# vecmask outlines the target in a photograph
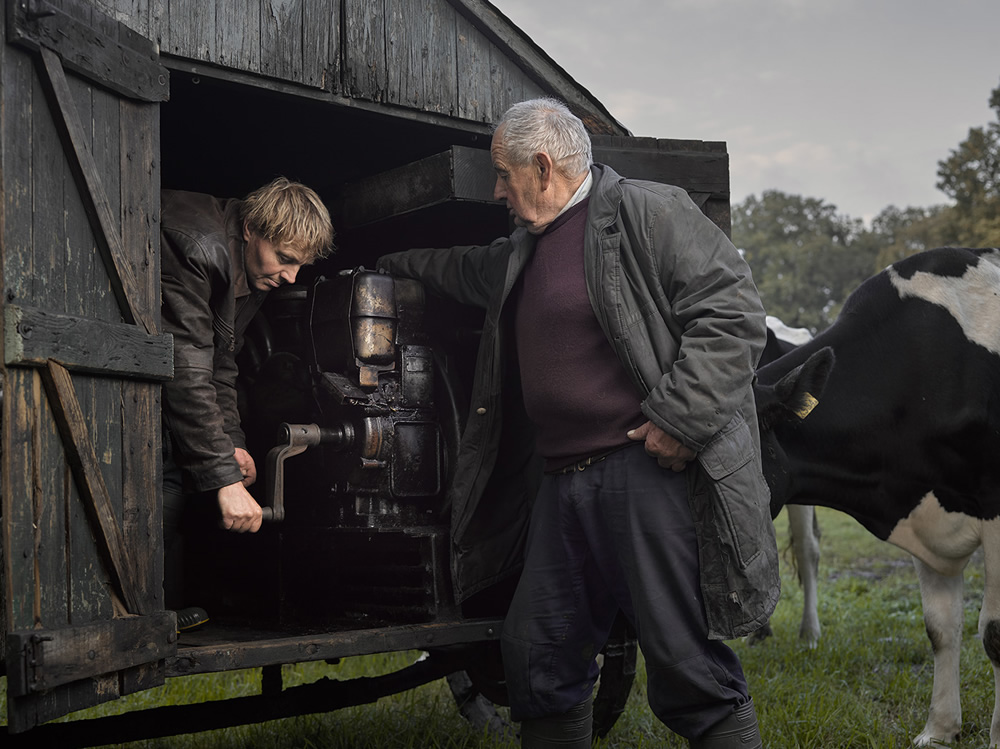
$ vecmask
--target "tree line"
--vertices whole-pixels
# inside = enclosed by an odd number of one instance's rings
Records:
[[[971,128],[966,139],[938,164],[936,187],[955,202],[925,208],[888,206],[874,218],[869,229],[862,220],[838,214],[835,206],[820,200],[769,189],[732,207],[733,242],[745,252],[767,312],[781,318],[786,324],[818,332],[833,323],[848,295],[865,279],[903,257],[938,246],[1000,247],[1000,85],[991,92],[989,103],[997,118],[985,126]]]

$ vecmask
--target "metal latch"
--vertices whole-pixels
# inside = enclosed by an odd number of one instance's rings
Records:
[[[54,639],[52,635],[32,634],[23,641],[20,663],[18,669],[9,673],[9,691],[12,696],[24,696],[31,693],[44,690],[44,643]]]

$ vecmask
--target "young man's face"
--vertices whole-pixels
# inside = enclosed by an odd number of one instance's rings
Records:
[[[248,286],[257,290],[267,291],[285,284],[294,283],[299,269],[306,264],[301,251],[296,251],[286,245],[275,244],[245,227],[244,236],[246,243],[244,262]]]

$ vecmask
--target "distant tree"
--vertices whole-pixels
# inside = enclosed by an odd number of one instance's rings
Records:
[[[953,239],[945,244],[961,244],[971,246],[1000,246],[1000,85],[990,93],[989,105],[997,115],[997,120],[982,127],[971,128],[967,137],[945,160],[939,162],[937,187],[956,201],[953,214],[943,217],[951,225],[946,228],[953,234]]]
[[[890,205],[873,219],[871,229],[873,240],[879,247],[876,257],[876,267],[881,268],[913,254],[932,248],[956,243],[954,239],[954,208],[939,205],[928,208],[917,208],[911,207],[903,209]]]
[[[815,332],[825,328],[835,319],[846,296],[863,280],[873,273],[879,247],[861,221],[836,214],[836,207],[821,200],[792,195],[773,190],[764,192],[760,198],[751,196],[733,209],[733,236],[735,244],[743,250],[752,270],[766,310],[792,326],[805,327]]]

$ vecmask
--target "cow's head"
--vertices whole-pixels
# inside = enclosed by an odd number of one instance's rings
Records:
[[[832,347],[824,347],[811,354],[806,360],[783,375],[771,386],[757,381],[754,386],[761,445],[763,473],[771,491],[771,512],[774,517],[792,496],[792,476],[788,460],[778,435],[786,431],[783,426],[794,425],[804,420],[818,403],[827,383],[835,359]]]

